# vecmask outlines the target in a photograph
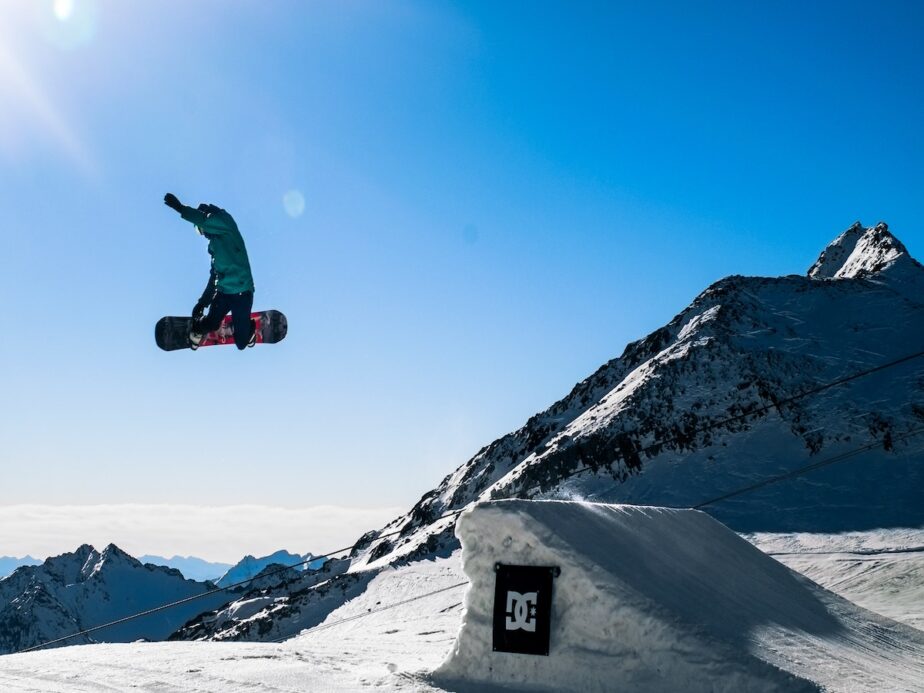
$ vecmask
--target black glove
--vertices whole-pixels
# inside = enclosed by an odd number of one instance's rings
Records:
[[[204,302],[201,299],[194,307],[192,311],[192,318],[193,322],[197,322],[201,321],[204,315],[205,311],[209,304]]]
[[[217,278],[214,269],[211,269],[208,282],[200,298],[193,309],[192,316],[194,322],[201,320],[205,310],[211,305],[214,300],[217,293]]]
[[[171,193],[167,193],[164,197],[164,203],[169,207],[173,209],[178,212],[182,209],[183,205],[175,195]]]

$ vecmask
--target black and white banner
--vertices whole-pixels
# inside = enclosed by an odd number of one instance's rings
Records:
[[[553,579],[561,572],[558,567],[520,566],[499,564],[495,565],[496,579],[493,628],[493,651],[540,655],[549,655]]]

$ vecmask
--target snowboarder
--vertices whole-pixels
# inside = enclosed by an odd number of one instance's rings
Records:
[[[209,280],[205,290],[193,309],[189,336],[191,349],[196,349],[206,334],[217,329],[226,315],[231,311],[235,345],[241,350],[254,345],[256,340],[256,326],[251,317],[254,287],[249,260],[243,239],[233,218],[227,211],[211,204],[200,204],[197,209],[183,205],[175,195],[167,193],[164,198],[164,203],[179,213],[186,220],[194,224],[198,233],[208,239],[208,251],[211,257],[211,264]]]

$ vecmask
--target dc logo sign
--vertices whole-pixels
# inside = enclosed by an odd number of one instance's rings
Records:
[[[530,592],[524,595],[514,591],[508,591],[506,606],[506,631],[521,629],[530,632],[536,632],[536,619],[538,597],[536,592]]]
[[[504,652],[539,655],[549,655],[552,608],[553,579],[561,573],[558,567],[532,566],[522,566],[495,564],[496,575],[493,634],[493,648],[495,652]]]

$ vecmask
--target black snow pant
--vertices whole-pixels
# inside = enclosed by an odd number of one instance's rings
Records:
[[[253,333],[254,327],[250,317],[253,303],[253,292],[248,291],[235,294],[228,294],[217,292],[209,308],[207,315],[198,323],[196,331],[203,333],[211,332],[217,329],[226,315],[231,311],[235,343],[238,349],[242,350],[246,348]]]

